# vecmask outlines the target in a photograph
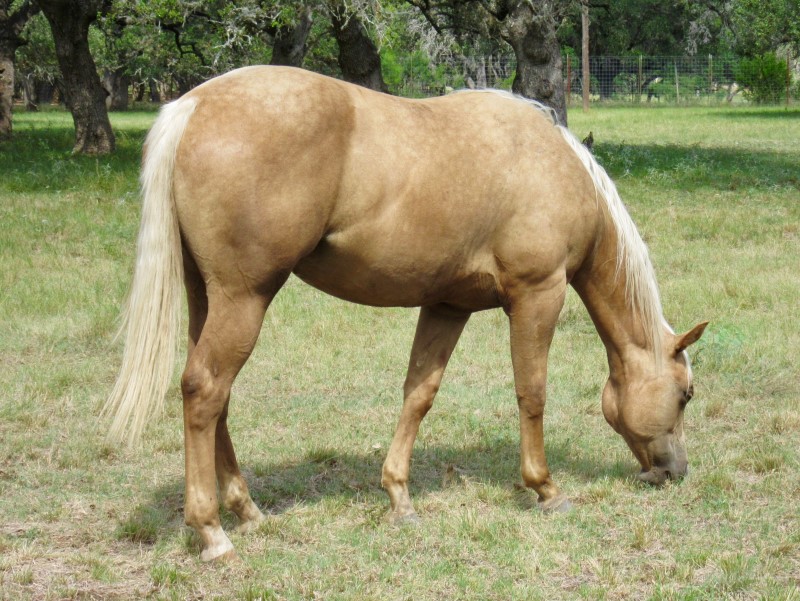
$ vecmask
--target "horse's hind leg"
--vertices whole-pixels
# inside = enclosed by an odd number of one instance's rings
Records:
[[[412,449],[421,421],[431,407],[442,378],[447,362],[470,315],[436,307],[422,307],[411,352],[407,375],[404,386],[404,402],[399,422],[383,467],[381,481],[389,496],[391,505],[390,520],[397,521],[414,518],[415,513],[407,487]]]
[[[240,521],[238,531],[245,532],[252,529],[264,520],[264,516],[252,499],[246,482],[239,469],[232,442],[227,428],[228,400],[217,423],[215,440],[216,444],[215,463],[216,472],[222,503],[229,510],[236,514]]]
[[[207,316],[189,358],[181,381],[184,403],[184,424],[186,475],[185,520],[200,536],[203,547],[200,559],[207,561],[221,557],[233,551],[233,547],[220,525],[217,492],[217,478],[225,504],[247,521],[258,519],[260,513],[250,499],[246,485],[238,469],[225,422],[231,385],[255,345],[269,298],[219,290],[209,294]],[[192,306],[191,291],[187,285],[190,295],[190,321],[203,318],[202,307]],[[195,321],[189,329],[196,334],[199,323]]]
[[[241,521],[240,530],[247,530],[264,520],[264,516],[250,497],[248,486],[239,469],[231,439],[227,427],[229,398],[217,423],[215,439],[215,468],[222,502],[225,507],[236,514]],[[189,356],[192,353],[198,342],[208,315],[208,300],[205,284],[196,264],[188,251],[184,248],[184,272],[187,295],[189,320]]]

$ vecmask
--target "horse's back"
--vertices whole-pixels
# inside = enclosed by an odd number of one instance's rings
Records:
[[[487,93],[462,93],[425,101],[396,98],[305,71],[285,68],[257,67],[239,70],[204,84],[189,94],[198,104],[179,150],[175,174],[176,205],[185,239],[203,271],[245,271],[244,280],[256,281],[277,270],[291,270],[329,293],[360,302],[383,305],[413,305],[464,299],[465,307],[482,308],[501,303],[503,270],[513,269],[535,278],[569,262],[575,263],[589,240],[581,241],[575,222],[590,218],[595,209],[584,201],[592,193],[590,180],[547,116],[524,103]]]

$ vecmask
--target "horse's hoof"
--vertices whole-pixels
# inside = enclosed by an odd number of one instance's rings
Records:
[[[544,501],[539,501],[538,506],[541,511],[545,513],[567,513],[573,509],[573,505],[565,495],[559,495],[551,499]]]
[[[213,562],[220,565],[234,565],[241,564],[242,561],[235,549],[231,549],[222,555],[214,559]]]
[[[420,519],[416,513],[413,512],[408,514],[400,515],[393,513],[388,513],[388,521],[394,525],[404,527],[415,527],[419,525]]]
[[[230,548],[220,553],[213,551],[215,550],[206,549],[202,551],[200,557],[201,561],[205,563],[224,564],[228,564],[241,561],[234,548]]]

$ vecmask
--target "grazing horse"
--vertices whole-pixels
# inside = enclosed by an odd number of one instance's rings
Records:
[[[388,493],[393,521],[416,517],[407,486],[412,448],[420,423],[432,404],[449,358],[471,312],[500,307],[509,315],[512,362],[520,417],[522,479],[537,494],[542,509],[565,508],[569,503],[551,477],[545,458],[542,428],[548,352],[569,283],[580,294],[606,347],[611,372],[601,398],[606,421],[623,437],[642,466],[640,478],[655,485],[687,473],[682,410],[692,394],[692,375],[685,348],[701,336],[705,322],[680,336],[669,329],[663,317],[655,278],[647,251],[611,180],[583,146],[540,105],[502,92],[462,92],[435,99],[411,100],[393,97],[302,70],[276,67],[245,67],[205,83],[163,109],[146,140],[142,174],[143,204],[135,273],[125,316],[126,343],[120,375],[103,411],[113,417],[109,439],[135,444],[147,420],[159,410],[170,379],[178,334],[181,278],[188,297],[189,356],[182,376],[185,449],[185,521],[200,534],[203,561],[231,556],[234,548],[220,525],[218,494],[246,529],[264,520],[240,472],[226,423],[231,385],[255,345],[267,307],[291,273],[323,291],[349,301],[376,306],[421,307],[406,378],[401,416],[382,470],[382,484]]]

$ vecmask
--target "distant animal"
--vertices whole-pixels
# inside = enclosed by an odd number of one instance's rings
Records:
[[[594,140],[593,135],[591,130],[588,135],[582,140],[582,144],[591,152],[593,149]]]
[[[705,323],[677,336],[664,321],[656,281],[647,250],[609,177],[585,148],[540,105],[502,93],[468,91],[433,99],[410,100],[382,94],[307,71],[281,67],[247,67],[206,82],[163,109],[146,140],[142,173],[143,203],[135,273],[125,316],[126,342],[120,375],[104,409],[113,418],[109,438],[134,444],[162,402],[173,369],[183,281],[188,301],[188,358],[182,377],[185,453],[185,519],[202,541],[201,560],[230,558],[235,551],[219,520],[219,499],[248,529],[263,520],[239,468],[227,426],[231,385],[255,345],[267,307],[291,274],[334,296],[367,305],[421,307],[404,388],[403,407],[380,479],[390,498],[390,518],[399,522],[416,517],[407,486],[413,444],[421,421],[430,408],[459,335],[473,312],[500,307],[508,314],[513,371],[520,419],[522,479],[548,511],[570,505],[552,478],[546,462],[543,429],[548,351],[569,283],[580,294],[606,347],[611,373],[601,396],[605,419],[622,436],[641,465],[641,480],[656,484],[685,475],[688,465],[683,426],[683,409],[692,395],[692,373],[685,349],[701,336]]]
[[[660,100],[660,95],[656,88],[653,86],[662,82],[664,78],[660,77],[655,77],[650,81],[646,83],[645,87],[647,91],[647,102],[650,102],[653,97],[657,100]]]

